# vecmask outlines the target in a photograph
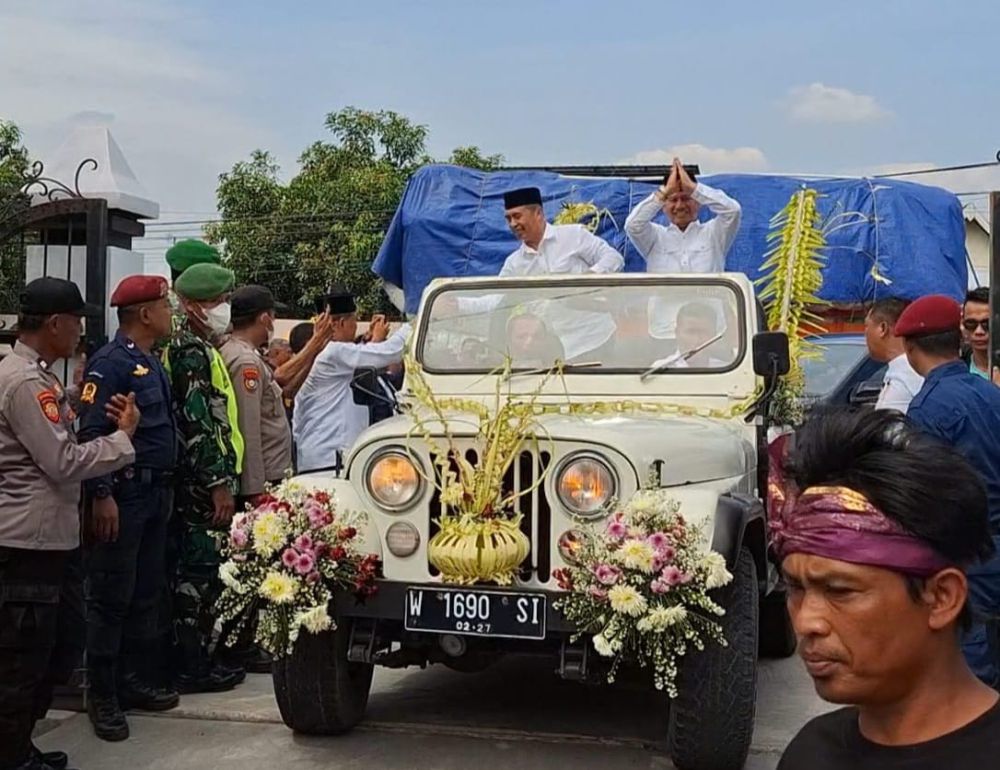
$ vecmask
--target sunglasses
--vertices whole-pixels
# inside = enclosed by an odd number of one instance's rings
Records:
[[[969,332],[974,332],[980,326],[984,332],[989,332],[989,319],[976,320],[974,319],[967,319],[962,322],[962,325],[965,330]]]

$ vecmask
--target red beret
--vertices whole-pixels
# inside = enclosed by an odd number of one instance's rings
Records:
[[[156,300],[168,296],[169,284],[163,276],[132,275],[123,279],[115,289],[111,297],[110,304],[114,307],[122,307]]]
[[[916,300],[907,306],[896,322],[894,332],[898,337],[920,337],[959,330],[962,314],[961,307],[953,298],[943,295],[927,295]]]

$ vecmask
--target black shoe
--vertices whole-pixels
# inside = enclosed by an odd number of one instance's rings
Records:
[[[179,703],[179,694],[175,691],[157,688],[143,681],[135,674],[125,674],[118,690],[120,704],[123,710],[134,709],[149,711],[165,711],[175,708]]]
[[[95,696],[92,692],[88,698],[88,714],[98,738],[108,741],[115,742],[124,740],[129,737],[129,727],[115,695],[108,697]]]
[[[216,667],[209,671],[193,673],[191,672],[178,674],[175,678],[175,690],[181,694],[190,694],[228,691],[233,689],[245,679],[245,672],[241,671],[241,675],[234,671],[229,671]]]
[[[248,673],[272,673],[273,658],[260,647],[254,646],[247,649],[235,650],[228,650],[219,655],[219,662],[228,667],[242,667]]]
[[[45,763],[33,749],[30,758],[13,770],[68,770],[65,764],[61,765],[53,765]],[[49,752],[41,756],[55,755],[59,755],[66,761],[66,755],[62,752]]]
[[[218,672],[220,676],[226,677],[231,676],[236,679],[236,684],[240,684],[244,682],[246,677],[246,670],[242,665],[217,661],[212,664],[212,672]]]
[[[68,763],[68,756],[65,752],[59,751],[43,752],[32,743],[31,750],[31,757],[38,763],[53,769],[54,770],[66,770]]]

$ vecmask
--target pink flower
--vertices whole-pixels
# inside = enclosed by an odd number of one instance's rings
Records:
[[[246,546],[248,542],[248,536],[245,530],[241,529],[233,529],[230,536],[231,545],[236,548],[242,548]]]
[[[691,577],[682,571],[674,565],[670,565],[663,569],[661,576],[662,580],[672,587],[690,582]]]
[[[628,534],[628,528],[620,519],[616,518],[609,522],[606,532],[609,537],[616,540],[623,540]]]
[[[660,532],[655,532],[648,537],[647,541],[656,551],[661,552],[670,547],[670,540],[667,534]]]
[[[306,508],[306,514],[313,529],[319,529],[330,525],[333,521],[333,517],[331,513],[322,507],[314,506],[310,506]]]
[[[608,596],[607,592],[598,586],[592,585],[588,587],[587,592],[590,597],[600,601],[606,601]]]
[[[314,584],[320,581],[321,577],[320,573],[317,571],[311,571],[306,577],[306,582],[309,584]]]
[[[601,583],[608,586],[613,585],[618,582],[622,574],[620,569],[612,565],[602,563],[598,565],[593,569],[593,573],[597,580]]]
[[[654,580],[650,584],[650,588],[653,593],[658,594],[663,594],[669,592],[672,588],[663,579],[659,578]]]
[[[301,552],[310,552],[314,550],[314,545],[311,537],[307,534],[301,534],[293,543],[294,547]]]
[[[312,571],[315,565],[315,559],[310,553],[303,553],[299,555],[294,567],[297,573],[304,576]]]
[[[290,569],[295,567],[298,563],[299,555],[293,548],[286,548],[282,555],[282,562],[284,566]]]

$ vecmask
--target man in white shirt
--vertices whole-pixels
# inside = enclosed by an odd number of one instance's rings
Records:
[[[524,188],[504,194],[505,218],[510,228],[522,245],[508,256],[500,272],[501,277],[567,273],[606,273],[619,272],[624,264],[623,256],[606,242],[579,224],[551,225],[545,219],[540,191],[536,188]]]
[[[370,327],[371,343],[356,344],[357,320],[354,298],[349,294],[335,293],[325,297],[326,309],[333,318],[333,338],[316,357],[311,369],[294,399],[293,428],[297,449],[297,471],[302,472],[335,467],[338,461],[338,453],[349,449],[363,430],[369,425],[369,408],[354,402],[351,386],[355,370],[364,367],[384,368],[401,361],[405,345],[411,330],[407,323],[387,338],[388,326],[382,318],[374,319]]]
[[[721,191],[695,181],[679,160],[675,157],[668,181],[634,208],[626,220],[625,227],[627,235],[645,259],[649,273],[685,273],[722,272],[725,267],[725,257],[735,238],[741,221],[741,205]],[[701,205],[706,205],[716,216],[707,222],[699,222],[698,216]],[[671,223],[666,226],[655,224],[651,221],[662,210]]]
[[[874,360],[888,364],[883,386],[875,408],[896,410],[904,414],[908,411],[910,402],[923,386],[923,379],[911,366],[906,356],[904,340],[895,335],[894,328],[898,319],[909,302],[903,299],[890,297],[878,300],[872,305],[865,319],[865,339],[869,354]]]
[[[504,194],[505,217],[510,229],[521,242],[521,246],[507,257],[499,273],[499,277],[511,277],[562,274],[612,273],[621,271],[624,261],[622,255],[605,241],[579,224],[553,225],[545,220],[541,193],[538,188],[522,188]],[[586,353],[591,353],[611,339],[616,328],[609,313],[567,308],[568,301],[549,307],[540,304],[531,308],[559,336],[568,362]],[[491,312],[502,303],[503,297],[494,295],[476,298],[461,298],[448,312]]]
[[[741,222],[741,205],[721,191],[694,180],[692,171],[687,170],[678,158],[674,158],[672,168],[665,183],[636,206],[626,219],[625,229],[629,238],[646,261],[648,273],[703,273],[724,271],[726,255],[735,238]],[[667,338],[673,336],[675,318],[679,307],[662,301],[653,301],[650,308],[650,331],[656,338]],[[716,216],[705,223],[697,220],[701,205],[706,205]],[[662,209],[671,224],[664,226],[651,222]]]

